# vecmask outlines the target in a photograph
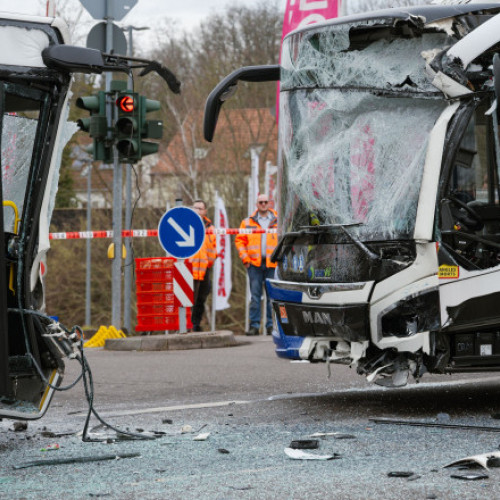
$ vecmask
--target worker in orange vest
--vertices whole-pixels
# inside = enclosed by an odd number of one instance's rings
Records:
[[[216,238],[214,234],[206,234],[202,247],[195,255],[188,259],[191,263],[193,267],[194,291],[194,298],[191,318],[194,332],[198,332],[202,331],[200,324],[203,314],[206,300],[210,292],[211,286],[210,271],[213,266],[217,256],[216,247]],[[206,217],[207,211],[206,203],[203,200],[199,199],[194,201],[193,208],[201,217],[205,225],[205,230],[213,226],[212,222]]]
[[[235,244],[242,262],[247,269],[251,295],[250,309],[249,311],[250,327],[246,335],[259,335],[261,312],[261,302],[262,288],[265,280],[274,277],[276,264],[271,262],[270,258],[277,244],[277,233],[253,233],[251,234],[238,234],[235,239]],[[249,217],[243,220],[240,226],[241,229],[269,229],[277,227],[277,213],[269,207],[269,200],[267,195],[262,194],[257,197],[257,210]],[[266,322],[264,334],[272,334],[272,321],[270,300],[267,296],[266,305]]]

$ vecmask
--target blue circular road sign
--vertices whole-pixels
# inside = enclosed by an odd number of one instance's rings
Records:
[[[167,253],[173,257],[181,259],[185,259],[190,257],[197,253],[203,244],[205,236],[205,226],[202,219],[196,211],[186,207],[174,207],[166,212],[160,220],[158,228],[158,236],[160,244]]]

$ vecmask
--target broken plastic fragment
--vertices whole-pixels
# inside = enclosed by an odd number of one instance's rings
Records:
[[[474,480],[487,479],[490,477],[489,476],[483,473],[469,473],[465,474],[452,474],[450,477],[458,479],[467,480]]]
[[[392,477],[409,478],[415,475],[415,473],[411,471],[392,471],[387,474],[388,477]]]
[[[207,433],[201,433],[194,437],[193,436],[193,441],[203,441],[207,440],[210,435],[210,432],[205,432]]]
[[[333,437],[336,439],[356,439],[355,435],[336,432],[324,433],[318,432],[311,435],[309,436],[313,438],[318,437]]]
[[[222,448],[218,448],[218,452],[222,454],[229,454],[230,452],[229,450]]]
[[[311,439],[307,440],[296,440],[292,441],[289,447],[289,448],[294,449],[317,449],[319,446],[319,441],[315,439]]]
[[[190,433],[194,430],[193,429],[191,425],[187,424],[181,428],[181,434]]]
[[[40,450],[44,452],[46,451],[59,450],[60,448],[59,444],[55,443],[54,444],[50,444],[45,447]]]
[[[40,460],[28,462],[18,465],[13,466],[14,469],[20,469],[39,466],[47,466],[67,464],[80,463],[92,462],[108,460],[115,460],[127,458],[131,458],[140,457],[140,453],[123,453],[125,454],[113,455],[94,456],[82,457],[73,457],[58,459],[44,460]]]
[[[471,466],[478,465],[488,470],[490,466],[497,467],[495,458],[496,459],[500,458],[500,451],[493,452],[466,457],[462,459],[453,462],[444,466],[444,468],[451,467],[459,465],[466,465]]]
[[[285,448],[284,451],[287,456],[292,459],[299,460],[328,460],[337,459],[341,456],[335,453],[331,455],[318,455],[301,450],[289,448]]]
[[[13,429],[15,432],[19,432],[26,431],[28,427],[28,423],[26,422],[20,422],[18,421],[13,423]]]

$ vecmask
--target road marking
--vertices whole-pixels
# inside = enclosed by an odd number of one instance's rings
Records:
[[[235,405],[243,405],[268,401],[289,400],[303,398],[314,398],[332,396],[339,394],[367,392],[365,393],[373,393],[382,392],[387,393],[398,390],[409,391],[414,391],[426,388],[442,387],[442,388],[488,382],[494,381],[496,377],[492,376],[468,380],[464,380],[441,382],[433,382],[414,384],[409,384],[404,387],[390,389],[373,385],[367,387],[338,389],[332,392],[310,393],[280,394],[268,396],[261,399],[249,400],[233,400],[201,403],[169,406],[115,411],[98,411],[102,417],[113,417],[165,412],[192,409],[214,408]],[[87,416],[87,411],[73,414],[75,416]]]
[[[193,404],[171,406],[139,409],[138,410],[106,411],[99,412],[99,416],[106,417],[125,416],[142,414],[163,412],[181,410],[192,409],[211,408],[228,406],[233,405],[242,405],[251,403],[256,401],[234,400],[229,400],[231,401],[212,402]],[[76,413],[75,416],[86,416],[87,412]]]

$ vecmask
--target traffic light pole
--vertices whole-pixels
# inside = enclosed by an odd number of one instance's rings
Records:
[[[127,330],[127,332],[131,332],[131,303],[133,262],[132,259],[131,242],[130,238],[125,238],[126,257],[124,263],[124,326]],[[131,201],[132,191],[131,187],[132,183],[131,175],[132,165],[130,164],[125,164],[126,174],[125,213],[125,229],[132,229],[131,225],[132,221]],[[128,55],[133,58],[133,26],[128,26]],[[133,90],[133,81],[131,76],[129,74],[128,81],[128,88]]]
[[[117,328],[121,328],[121,274],[122,240],[121,236],[122,228],[122,167],[118,160],[118,153],[114,144],[113,149],[113,221],[112,226],[113,232],[114,256],[112,260],[112,271],[111,275],[112,279],[111,289],[112,301],[112,325]],[[106,52],[111,53],[113,49],[113,19],[109,14],[111,12],[111,0],[106,0]],[[113,122],[113,115],[116,109],[112,102],[107,102],[107,108],[108,128],[111,129]],[[110,72],[106,72],[106,92],[111,91],[111,86],[112,76]]]

